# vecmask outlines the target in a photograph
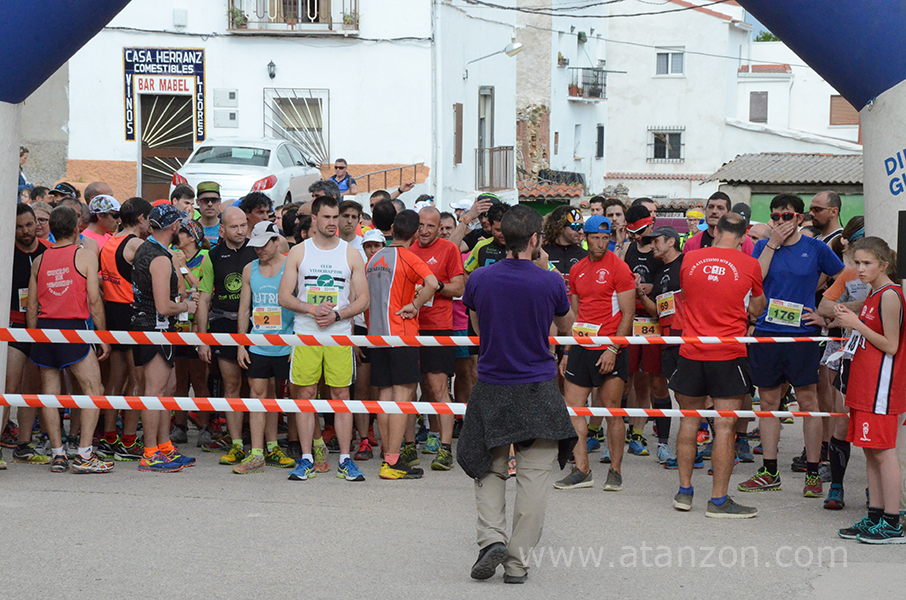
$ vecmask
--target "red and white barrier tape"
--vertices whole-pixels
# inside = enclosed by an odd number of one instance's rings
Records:
[[[462,336],[350,336],[319,334],[305,335],[205,333],[149,332],[75,330],[0,328],[0,342],[77,343],[123,345],[180,345],[245,346],[355,346],[364,347],[479,346],[479,338]],[[675,336],[587,337],[577,337],[559,336],[550,338],[550,344],[568,345],[604,346],[612,344],[631,345],[726,344],[819,342],[844,339],[818,336],[804,337],[684,337]]]
[[[467,405],[462,403],[392,402],[345,400],[303,400],[281,399],[164,397],[60,395],[0,394],[0,406],[105,409],[265,412],[306,413],[401,414],[423,414],[460,415],[465,414]],[[739,417],[743,418],[766,417],[838,417],[847,415],[839,413],[790,411],[697,410],[623,408],[567,407],[572,416],[657,417]]]

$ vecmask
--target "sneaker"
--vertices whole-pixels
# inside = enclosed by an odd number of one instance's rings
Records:
[[[114,460],[119,461],[134,461],[141,460],[144,455],[144,448],[143,441],[137,439],[132,445],[128,446],[123,445],[122,440],[118,441],[114,449]]]
[[[670,449],[668,445],[663,443],[659,443],[657,447],[656,455],[656,459],[659,464],[663,464],[670,460],[675,460],[676,458],[672,451]]]
[[[753,454],[756,455],[763,455],[763,448],[761,443],[760,443],[752,449]]]
[[[110,463],[101,461],[96,454],[92,453],[90,457],[86,459],[79,455],[74,458],[71,464],[71,468],[72,472],[77,474],[96,473],[107,473],[113,470],[114,465]]]
[[[368,438],[360,439],[359,446],[353,458],[357,461],[365,461],[373,459],[373,447]]]
[[[606,427],[603,426],[602,425],[594,436],[597,440],[603,444],[606,440]]]
[[[171,430],[169,434],[170,441],[175,444],[183,444],[188,443],[187,430],[177,425],[174,425]]]
[[[454,465],[452,451],[441,448],[438,452],[437,455],[430,465],[432,470],[450,471]]]
[[[7,463],[2,457],[2,452],[0,452],[0,470],[6,470],[8,467]]]
[[[21,462],[31,464],[36,464],[43,465],[47,464],[51,461],[48,457],[38,453],[33,445],[29,445],[22,449],[18,447],[12,452],[12,459],[17,462]]]
[[[373,448],[377,446],[378,444],[375,433],[373,427],[369,427],[368,434],[368,440],[372,447]],[[454,437],[459,437],[456,433],[456,427],[454,423]],[[457,421],[461,423],[461,419]]]
[[[844,490],[842,484],[831,484],[827,497],[824,502],[824,508],[830,510],[841,510],[845,507],[844,496]]]
[[[612,469],[609,469],[606,481],[603,487],[603,491],[612,491],[617,492],[623,490],[622,478],[621,474]]]
[[[395,480],[400,479],[420,479],[423,475],[423,470],[418,467],[414,467],[407,463],[400,457],[396,464],[390,465],[385,462],[382,463],[379,475],[381,479]]]
[[[573,467],[570,473],[562,479],[554,483],[553,488],[563,490],[590,488],[594,486],[593,476],[591,472],[586,473],[582,472],[578,467]]]
[[[195,465],[196,461],[195,457],[190,457],[180,454],[176,448],[169,454],[165,455],[169,461],[181,464],[185,467],[190,467]]]
[[[314,467],[315,471],[319,473],[327,473],[330,469],[330,464],[328,457],[329,452],[325,443],[313,445]]]
[[[626,434],[624,441],[625,444],[629,444],[631,442],[632,438],[632,427],[630,426],[631,427],[627,427]]]
[[[587,438],[587,452],[590,453],[597,451],[601,448],[601,443],[595,436],[591,436]]]
[[[330,425],[326,425],[322,431],[322,438],[325,444],[331,440],[336,437],[335,428]]]
[[[839,529],[838,532],[839,537],[846,539],[857,539],[860,534],[868,532],[870,528],[874,526],[875,524],[867,514],[859,521],[849,528]]]
[[[114,457],[116,446],[120,440],[118,436],[117,438],[112,444],[105,439],[101,439],[97,445],[95,451],[98,456],[105,459]]]
[[[405,462],[411,466],[419,465],[419,459],[415,443],[405,443],[400,455],[400,460]]]
[[[166,455],[159,451],[154,453],[151,457],[142,457],[139,463],[138,470],[146,472],[171,473],[180,471],[186,467],[183,464],[170,461]]]
[[[832,481],[832,475],[830,466],[830,462],[822,462],[819,466],[819,476],[824,484]]]
[[[689,511],[692,509],[692,505],[693,495],[685,493],[677,493],[674,498],[673,505],[676,510],[685,511]]]
[[[265,459],[263,455],[255,454],[250,454],[237,465],[233,467],[232,472],[236,474],[244,474],[263,473],[265,470]]]
[[[704,469],[704,460],[701,455],[701,452],[696,454],[693,465],[693,469]],[[678,470],[678,459],[674,458],[667,460],[664,464],[664,468],[668,470]]]
[[[705,446],[699,453],[704,460],[711,460],[711,456],[713,448],[713,442],[708,442]]]
[[[634,433],[628,447],[628,453],[638,456],[648,456],[649,452],[647,448],[647,441],[642,435]]]
[[[296,461],[300,460],[302,457],[301,447],[300,443],[297,439],[296,441],[288,441],[286,448],[286,453],[289,457],[294,459]]]
[[[437,434],[429,433],[426,443],[421,452],[423,454],[436,454],[441,447],[440,437]]]
[[[458,439],[461,431],[463,427],[464,421],[462,417],[457,417],[454,422],[453,433],[453,438]],[[374,436],[373,431],[370,431],[369,437],[373,438]],[[376,440],[372,438],[372,445],[376,445]]]
[[[296,466],[296,461],[285,454],[283,450],[278,446],[274,448],[275,449],[264,456],[265,464],[268,466],[280,468],[292,468]]]
[[[737,490],[744,492],[751,492],[773,490],[781,490],[781,480],[779,476],[779,472],[771,475],[763,466],[756,474],[749,479],[737,485]]]
[[[205,452],[219,452],[232,446],[232,442],[230,437],[227,433],[220,436],[212,436],[212,441],[201,446],[201,449]]]
[[[490,578],[496,573],[497,567],[507,559],[508,555],[508,549],[502,542],[497,542],[491,544],[480,550],[478,558],[471,569],[470,575],[472,579],[481,580],[485,580]]]
[[[365,481],[364,475],[350,458],[346,458],[338,467],[337,478],[344,479],[347,481]]]
[[[895,527],[882,518],[878,523],[869,528],[866,532],[862,532],[857,535],[858,541],[870,544],[902,544],[906,543],[906,534],[900,522]]]
[[[8,421],[0,435],[0,446],[11,448],[15,448],[18,441],[19,430],[15,423],[11,421]]]
[[[213,439],[212,433],[206,428],[200,430],[196,443],[196,447],[200,448],[211,443]]]
[[[753,396],[752,402],[753,406],[760,406],[760,398],[756,396],[754,398]]]
[[[750,463],[754,462],[754,457],[747,438],[737,438],[735,445],[735,449],[736,455],[739,461],[745,463]]]
[[[744,506],[737,503],[731,498],[727,497],[726,501],[720,506],[716,505],[709,499],[706,511],[705,516],[710,518],[727,519],[739,519],[752,518],[757,516],[758,512],[757,508]]]
[[[610,454],[609,447],[605,447],[602,453],[601,457],[599,461],[600,463],[609,464],[611,463],[611,456]]]
[[[508,459],[508,477],[515,477],[517,470],[517,464],[515,456],[511,455]]]
[[[246,454],[243,447],[234,445],[231,445],[227,453],[219,459],[219,464],[226,465],[236,465],[246,458]]]
[[[339,443],[338,438],[335,436],[329,440],[325,441],[325,445],[329,453],[339,453],[340,451]]]
[[[802,453],[798,456],[793,459],[791,465],[791,471],[794,472],[803,472],[803,473],[807,471],[807,456],[805,448],[803,448]]]
[[[823,484],[819,475],[807,475],[805,479],[805,485],[803,489],[803,496],[810,498],[820,498],[824,496],[823,489]]]
[[[316,476],[316,471],[312,462],[304,458],[297,461],[296,466],[288,477],[289,480],[296,481],[305,481]]]
[[[427,419],[421,419],[420,417],[419,428],[415,435],[415,443],[417,444],[426,442],[429,435],[429,431],[426,425]]]
[[[748,438],[751,439],[755,439],[759,440],[761,439],[760,432],[760,427],[758,427],[748,433]]]
[[[69,470],[69,466],[68,461],[65,455],[55,455],[52,460],[50,469],[51,473],[63,473]]]
[[[710,441],[710,433],[708,429],[703,429],[699,428],[697,435],[697,444],[702,445]]]

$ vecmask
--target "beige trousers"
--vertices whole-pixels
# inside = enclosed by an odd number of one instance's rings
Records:
[[[507,575],[520,576],[526,574],[531,550],[538,542],[541,536],[545,516],[547,496],[554,483],[557,468],[558,442],[554,440],[539,440],[527,448],[515,447],[517,467],[515,480],[516,492],[511,536],[507,537],[506,500],[506,484],[508,476],[509,445],[492,449],[492,463],[489,471],[475,483],[476,502],[478,515],[477,526],[477,543],[481,549],[499,541],[507,546],[510,554],[503,564]]]

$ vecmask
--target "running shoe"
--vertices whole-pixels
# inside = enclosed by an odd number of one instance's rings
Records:
[[[419,465],[419,459],[417,449],[415,443],[405,443],[400,455],[400,459],[411,466]]]
[[[335,428],[331,425],[326,425],[322,431],[322,438],[325,444],[336,436]]]
[[[752,451],[754,455],[763,455],[763,448],[761,443],[758,444],[758,445],[754,447]]]
[[[593,436],[589,436],[587,439],[587,452],[590,453],[597,451],[601,448],[601,442],[597,438]]]
[[[760,406],[760,398],[756,396],[754,398],[753,396],[752,402],[753,406]]]
[[[226,454],[219,459],[219,464],[226,465],[236,465],[246,458],[246,454],[242,446],[231,445]]]
[[[395,480],[402,479],[420,479],[423,475],[423,470],[418,467],[414,467],[405,462],[400,458],[395,465],[389,465],[385,462],[382,463],[379,475],[381,479]]]
[[[673,505],[675,509],[682,511],[689,511],[692,509],[692,505],[693,495],[691,494],[679,492],[675,496],[673,501]]]
[[[830,510],[841,510],[845,507],[844,496],[844,490],[842,484],[831,484],[827,497],[824,502],[824,508]]]
[[[8,466],[6,461],[2,458],[2,452],[0,452],[0,470],[6,470]]]
[[[206,445],[211,443],[213,441],[213,437],[211,433],[207,428],[202,428],[204,429],[200,429],[196,442],[196,447],[200,448]]]
[[[805,485],[803,489],[803,496],[809,498],[820,498],[824,496],[823,489],[823,484],[819,475],[806,475],[805,481]]]
[[[288,441],[286,448],[286,454],[291,458],[297,461],[301,459],[302,455],[300,442],[297,440],[295,441]]]
[[[609,449],[609,445],[608,447],[605,447],[602,453],[601,457],[599,461],[600,463],[609,464],[611,463],[611,457]]]
[[[365,481],[364,475],[350,458],[346,458],[338,467],[337,478],[344,479],[347,481]]]
[[[265,470],[265,459],[263,455],[255,454],[250,454],[237,465],[233,467],[232,472],[236,474],[246,474],[263,473]]]
[[[613,469],[609,469],[606,481],[603,487],[603,491],[610,491],[617,492],[622,490],[623,488],[622,476]]]
[[[571,471],[566,477],[554,483],[553,488],[561,490],[566,490],[588,488],[592,488],[594,484],[593,476],[591,470],[587,473],[582,472],[579,468],[573,467]]]
[[[433,433],[429,433],[427,440],[421,452],[423,454],[437,454],[441,447],[440,439],[438,435]]]
[[[737,437],[735,444],[735,448],[736,456],[740,462],[746,463],[750,463],[754,462],[754,457],[749,445],[748,438]]]
[[[374,455],[373,452],[373,447],[368,438],[360,439],[359,445],[354,457],[355,461],[366,461],[372,459]]]
[[[51,461],[48,457],[38,453],[33,445],[29,445],[24,448],[17,447],[12,453],[12,457],[14,461],[23,463],[43,465],[47,464]]]
[[[748,438],[751,439],[756,439],[760,440],[761,439],[760,432],[760,427],[759,427],[757,428],[756,428],[752,431],[748,433]]]
[[[443,471],[450,471],[454,465],[452,451],[441,448],[434,459],[431,464],[431,469],[436,471],[440,470]]]
[[[285,454],[283,450],[278,446],[274,448],[275,449],[264,456],[265,464],[268,466],[280,468],[292,468],[296,466],[296,461]]]
[[[517,462],[515,456],[511,455],[508,459],[508,477],[515,477],[517,470]]]
[[[120,438],[118,437],[113,443],[109,442],[105,439],[101,439],[97,445],[96,450],[95,450],[99,457],[107,459],[107,458],[112,459],[115,453],[115,448]]]
[[[734,456],[734,468],[738,463],[739,465],[740,460],[738,456]],[[708,476],[713,476],[713,467],[709,467],[708,472]]]
[[[670,449],[668,445],[663,443],[659,443],[657,447],[656,455],[656,459],[659,464],[663,464],[670,460],[675,460],[676,458],[672,451]]]
[[[803,448],[802,453],[798,456],[793,459],[791,465],[791,471],[794,472],[803,472],[803,473],[807,471],[807,455],[806,450],[807,449]]]
[[[744,492],[771,491],[781,489],[781,481],[779,473],[771,474],[763,466],[756,474],[749,479],[737,485],[738,490]]]
[[[709,430],[707,428],[703,429],[699,428],[697,435],[697,444],[702,445],[708,443],[711,439]]]
[[[295,467],[288,477],[289,480],[296,481],[305,481],[316,476],[314,465],[311,461],[303,458],[298,461]]]
[[[338,438],[335,436],[329,440],[325,441],[325,445],[329,453],[339,453],[340,451],[339,443]]]
[[[819,468],[819,476],[821,479],[821,481],[826,483],[832,481],[832,475],[830,465],[830,461],[820,463]]]
[[[629,426],[626,431],[626,436],[624,442],[625,444],[629,444],[631,442],[632,438],[632,428],[633,427]]]
[[[96,454],[92,453],[90,457],[86,459],[79,455],[74,458],[71,464],[71,471],[76,474],[99,473],[107,473],[113,471],[114,465],[100,460]]]
[[[330,469],[330,463],[328,459],[328,450],[325,443],[313,444],[314,468],[317,473],[327,473]]]
[[[11,421],[8,421],[0,436],[0,446],[8,448],[15,448],[18,440],[19,430],[17,426]]]
[[[633,433],[632,438],[627,449],[629,453],[638,456],[648,456],[649,452],[647,448],[647,441],[643,435],[637,433]]]
[[[186,429],[178,425],[174,425],[171,430],[169,434],[170,441],[175,444],[184,444],[188,442],[187,431]]]
[[[420,417],[419,420],[419,428],[415,435],[415,443],[425,443],[429,435],[429,431],[425,424],[427,420]]]
[[[906,534],[900,522],[894,527],[883,518],[877,523],[864,532],[860,532],[857,536],[858,541],[870,544],[902,544],[906,543]]]
[[[758,512],[757,508],[744,506],[736,503],[732,498],[728,497],[720,506],[715,505],[712,500],[709,500],[706,511],[705,516],[710,518],[725,519],[739,519],[752,518],[757,516]]]
[[[711,460],[711,456],[713,447],[713,442],[708,442],[705,446],[699,453],[704,460]]]
[[[673,459],[667,460],[664,464],[664,468],[668,470],[678,470],[678,459],[674,458]],[[693,469],[703,469],[705,464],[700,452],[696,454],[696,456],[693,465]]]
[[[63,473],[69,470],[69,464],[67,459],[65,455],[55,455],[52,460],[50,469],[51,473]]]
[[[597,432],[594,437],[600,442],[602,443],[606,441],[606,428],[602,425]]]
[[[454,422],[453,433],[453,438],[458,439],[461,431],[463,427],[464,421],[461,416],[457,416]],[[376,444],[373,440],[373,445],[377,445]]]
[[[169,461],[181,464],[185,467],[190,467],[195,465],[196,461],[195,457],[190,457],[180,454],[176,448],[169,454],[165,455]]]
[[[185,466],[179,463],[170,461],[163,453],[158,451],[149,457],[142,457],[139,463],[138,470],[145,472],[170,473],[181,471]]]
[[[125,446],[120,439],[114,449],[114,460],[119,461],[137,461],[142,459],[144,455],[144,446],[142,440],[137,439],[131,446]]]
[[[225,433],[219,436],[212,436],[212,441],[208,443],[201,445],[201,449],[205,452],[219,452],[232,446],[232,440],[228,434]]]
[[[849,528],[839,529],[838,532],[839,537],[846,539],[857,539],[860,534],[868,532],[875,524],[867,514],[859,521]]]
[[[375,433],[373,427],[369,427],[368,434],[368,440],[372,447],[376,447],[378,444]],[[456,434],[456,429],[454,424],[454,437],[458,437]],[[461,423],[461,418],[460,421]]]

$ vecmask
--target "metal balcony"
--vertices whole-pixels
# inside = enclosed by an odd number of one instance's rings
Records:
[[[598,102],[602,100],[606,99],[606,70],[601,68],[581,67],[570,67],[570,81],[568,90],[569,100],[576,101]]]

